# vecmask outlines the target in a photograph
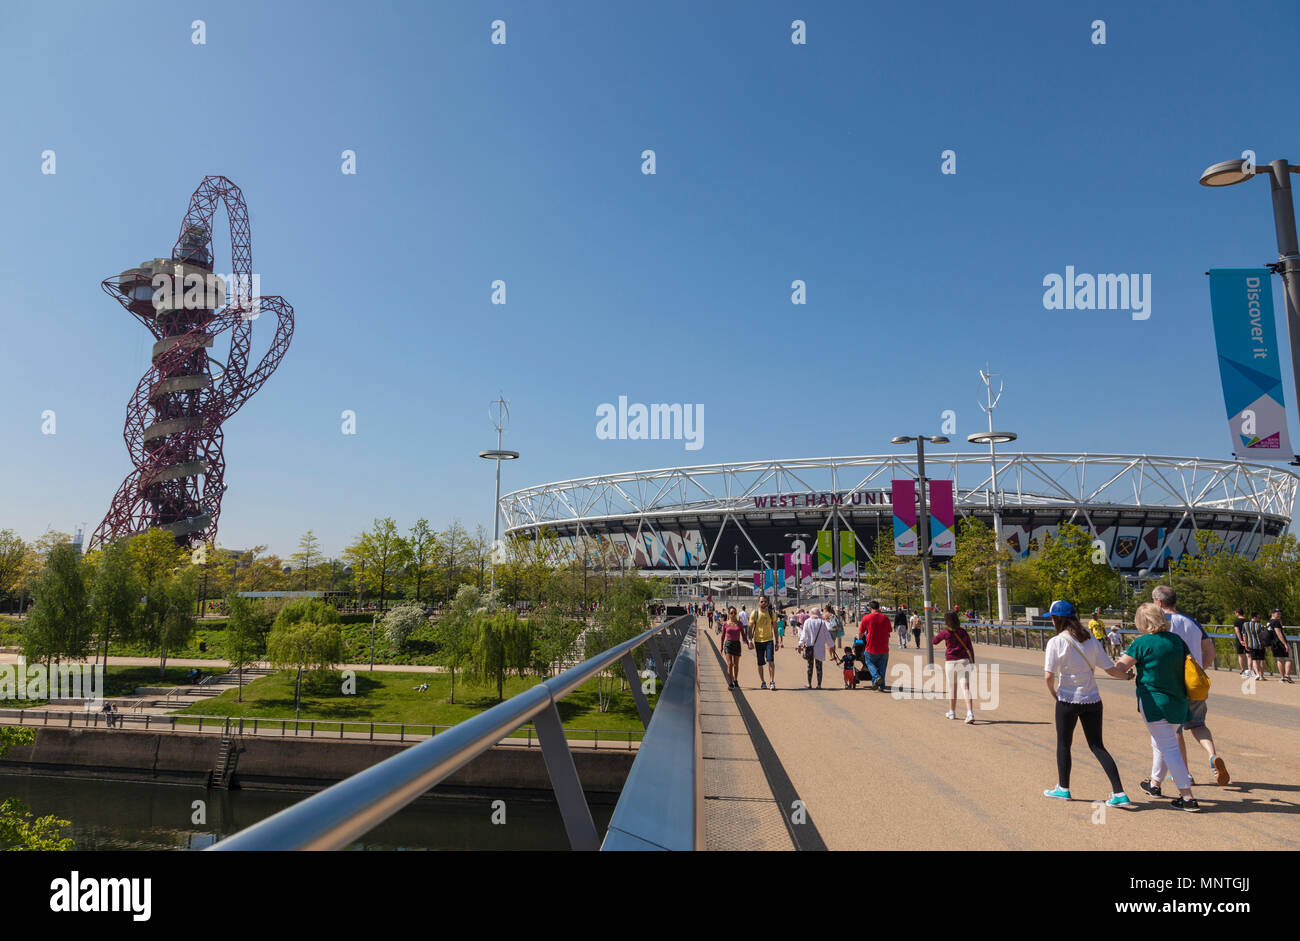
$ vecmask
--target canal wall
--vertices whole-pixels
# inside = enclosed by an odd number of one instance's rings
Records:
[[[33,745],[12,747],[0,763],[0,772],[169,783],[205,784],[216,762],[220,736],[196,733],[40,727]],[[249,736],[237,736],[238,756],[233,786],[251,789],[322,788],[352,775],[419,743]],[[540,748],[498,744],[446,778],[432,793],[490,793],[498,790],[549,793],[551,785]],[[574,748],[572,752],[580,781],[591,800],[607,799],[621,792],[636,751]]]

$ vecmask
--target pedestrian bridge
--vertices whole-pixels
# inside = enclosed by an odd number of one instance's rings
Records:
[[[1107,746],[1137,807],[1129,811],[1105,808],[1110,786],[1078,731],[1074,745],[1070,803],[1045,799],[1041,791],[1056,784],[1054,708],[1043,681],[1041,650],[996,645],[998,632],[976,631],[975,721],[965,724],[965,703],[959,700],[956,721],[947,720],[940,648],[937,671],[928,669],[924,650],[890,648],[889,690],[845,689],[839,665],[827,660],[821,688],[805,689],[806,665],[792,646],[776,653],[776,689],[760,689],[755,657],[746,649],[741,659],[739,690],[728,690],[719,643],[703,619],[677,618],[215,845],[213,849],[339,848],[372,827],[525,722],[534,721],[571,844],[576,849],[634,850],[995,849],[1164,849],[1186,847],[1189,833],[1203,849],[1300,849],[1300,687],[1274,681],[1248,684],[1230,670],[1214,671],[1208,722],[1233,781],[1216,787],[1202,752],[1189,738],[1195,792],[1204,812],[1194,818],[1142,793],[1137,783],[1150,772],[1151,749],[1131,683],[1101,676]],[[553,704],[598,671],[621,662],[649,726],[606,833],[597,833]],[[652,718],[643,699],[632,653],[645,645],[664,684]]]

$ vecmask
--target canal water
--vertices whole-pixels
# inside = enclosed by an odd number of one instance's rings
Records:
[[[0,774],[0,801],[13,796],[24,801],[36,816],[53,815],[71,821],[70,834],[79,850],[198,850],[249,826],[310,795],[311,791],[208,790],[199,786],[112,781],[28,775]],[[498,795],[491,797],[421,797],[348,847],[355,850],[568,850],[568,843],[558,809],[552,801]],[[612,814],[612,805],[594,805],[591,810],[602,838]],[[196,801],[204,801],[205,822],[197,822]],[[493,823],[495,799],[506,803],[495,811],[498,819],[504,811],[504,823]]]

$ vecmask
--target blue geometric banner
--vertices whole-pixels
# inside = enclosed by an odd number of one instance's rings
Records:
[[[1221,378],[1234,456],[1255,460],[1292,460],[1295,453],[1290,444],[1271,291],[1271,272],[1265,268],[1211,269],[1209,273],[1212,311]]]

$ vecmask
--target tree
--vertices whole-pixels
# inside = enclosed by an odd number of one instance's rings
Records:
[[[572,656],[574,647],[584,628],[585,624],[565,618],[557,606],[547,606],[529,616],[528,624],[532,628],[535,664],[539,672],[547,676],[554,675],[556,668],[566,663]]]
[[[1069,523],[1061,523],[1054,536],[1048,536],[1037,556],[1030,560],[1039,587],[1054,599],[1063,598],[1071,601],[1077,611],[1086,611],[1106,603],[1112,596],[1118,575],[1105,561],[1094,561],[1097,554],[1089,531]]]
[[[473,643],[470,654],[471,671],[477,681],[485,683],[495,680],[499,701],[503,699],[504,677],[509,670],[523,664],[525,668],[531,662],[531,647],[526,629],[514,613],[507,611],[488,612],[480,611],[475,614],[471,629]]]
[[[231,667],[235,667],[239,675],[237,701],[242,702],[242,671],[245,666],[257,661],[266,648],[266,636],[272,621],[272,613],[257,600],[243,597],[233,592],[226,599],[229,614],[225,636],[225,651]]]
[[[661,588],[657,581],[647,580],[630,574],[617,577],[607,594],[605,604],[596,614],[593,625],[585,634],[586,657],[591,658],[649,629],[649,615],[648,602],[658,594]],[[597,675],[598,708],[601,713],[609,712],[615,685],[622,677],[622,664],[617,662]],[[641,656],[638,650],[634,656]]]
[[[922,573],[920,556],[895,555],[893,532],[881,530],[874,555],[876,568],[872,578],[882,599],[895,605],[906,603],[912,609],[919,609],[922,596]]]
[[[421,605],[411,603],[404,603],[395,606],[384,615],[382,623],[387,636],[391,644],[398,648],[404,647],[411,634],[416,630],[427,624],[428,620]]]
[[[97,551],[90,588],[92,621],[99,626],[99,637],[106,665],[112,639],[126,640],[134,636],[137,630],[140,607],[139,601],[142,591],[131,562],[125,540],[116,540]]]
[[[440,663],[448,667],[451,677],[451,691],[450,702],[454,703],[456,671],[468,660],[473,643],[471,630],[473,618],[481,605],[481,595],[476,587],[462,586],[435,625],[435,635]]]
[[[422,583],[430,573],[430,568],[437,556],[438,544],[438,534],[430,528],[426,519],[420,518],[411,529],[408,542],[411,572],[415,582],[415,602],[420,601]]]
[[[322,558],[319,548],[319,542],[311,528],[300,538],[298,551],[290,556],[293,570],[303,572],[303,584],[305,589],[313,574],[312,569]]]
[[[76,849],[74,841],[62,835],[63,828],[71,826],[70,821],[50,816],[35,818],[26,804],[14,797],[0,803],[0,850],[68,851]],[[0,759],[4,756],[11,747],[29,745],[35,742],[35,733],[33,729],[0,727]]]
[[[12,529],[0,530],[0,601],[6,598],[18,587],[28,562],[29,547]]]
[[[84,659],[91,649],[93,637],[81,556],[77,548],[68,543],[53,548],[39,581],[34,587],[35,603],[30,616],[22,625],[23,651],[29,661],[59,661],[65,659]]]
[[[320,673],[330,669],[343,659],[343,648],[341,630],[337,624],[321,624],[300,620],[277,624],[272,628],[267,645],[267,653],[272,665],[278,668],[296,669],[297,673],[295,696],[295,719],[300,713],[302,674],[305,669]]]
[[[192,571],[186,571],[153,591],[157,614],[151,638],[159,653],[160,679],[165,676],[165,666],[169,655],[184,648],[192,638],[195,624],[193,614],[197,596],[196,577]]]
[[[305,622],[320,624],[337,624],[340,620],[337,610],[333,605],[319,599],[308,598],[289,601],[281,607],[274,619],[274,627],[280,627]]]
[[[354,574],[359,578],[363,588],[377,589],[380,597],[380,610],[383,610],[388,588],[395,576],[410,558],[410,547],[397,531],[396,524],[392,518],[375,519],[371,531],[360,534],[354,542],[344,550],[344,557],[354,566]]]

